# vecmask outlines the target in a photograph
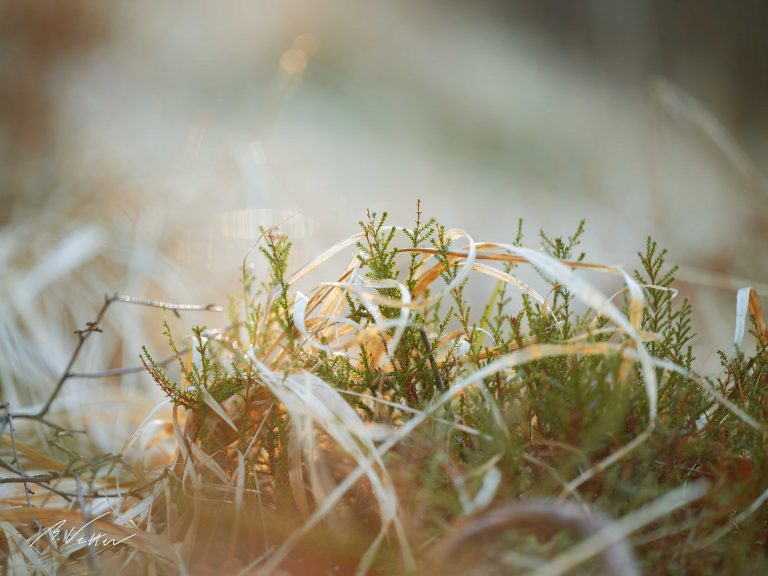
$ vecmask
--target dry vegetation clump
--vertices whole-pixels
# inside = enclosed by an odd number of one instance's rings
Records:
[[[165,322],[170,357],[164,359],[144,348],[141,362],[173,403],[172,430],[178,445],[171,464],[131,473],[121,454],[62,468],[56,477],[75,482],[74,497],[64,506],[50,504],[51,479],[22,481],[37,471],[45,474],[54,463],[34,462],[35,449],[3,435],[7,470],[18,494],[0,510],[6,566],[42,571],[53,563],[63,573],[84,568],[142,573],[320,574],[497,573],[713,574],[765,572],[768,517],[762,505],[768,496],[766,447],[768,335],[757,295],[749,287],[738,293],[734,347],[721,355],[722,372],[709,378],[694,371],[690,304],[675,299],[674,268],[664,263],[665,252],[649,239],[636,273],[621,267],[587,263],[577,249],[584,225],[568,238],[541,235],[542,251],[523,247],[521,228],[510,243],[477,242],[466,233],[423,218],[420,208],[412,228],[387,225],[386,215],[368,214],[358,234],[335,245],[297,271],[289,274],[289,240],[274,229],[264,230],[261,252],[269,264],[269,279],[255,278],[245,260],[242,269],[243,292],[230,302],[228,327],[195,327],[188,347],[178,345]],[[67,548],[54,542],[23,543],[50,519],[96,518],[104,510],[103,529],[136,535],[120,546]],[[303,293],[297,286],[348,249],[355,251],[341,273]],[[480,306],[468,293],[471,281],[489,277],[495,285]],[[614,276],[621,284],[609,298],[594,285],[597,274]],[[151,416],[135,435],[150,449],[153,433],[145,434]],[[37,492],[26,503],[20,489],[25,485]],[[109,484],[120,498],[100,498]],[[744,342],[749,327],[755,346]]]

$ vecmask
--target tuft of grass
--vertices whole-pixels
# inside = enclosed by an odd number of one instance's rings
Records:
[[[721,353],[722,372],[706,377],[695,372],[691,304],[678,299],[665,251],[649,238],[636,270],[588,262],[577,249],[585,230],[583,221],[571,235],[554,237],[542,232],[540,249],[525,248],[521,223],[511,243],[477,242],[466,232],[424,217],[419,203],[412,227],[389,225],[387,214],[367,213],[359,233],[336,244],[293,273],[289,272],[290,241],[273,229],[263,231],[260,253],[268,262],[269,276],[256,279],[244,261],[241,293],[230,300],[228,327],[194,327],[187,347],[177,344],[166,322],[163,329],[172,355],[160,363],[144,347],[141,363],[174,405],[172,428],[178,450],[163,476],[148,488],[115,521],[140,508],[143,512],[131,526],[145,538],[138,547],[111,552],[127,565],[142,553],[164,571],[172,552],[151,548],[155,532],[173,543],[171,550],[192,572],[216,569],[235,574],[313,573],[534,573],[680,574],[759,573],[768,567],[764,549],[768,535],[766,423],[768,416],[768,335],[755,291],[739,292],[734,349]],[[329,281],[305,288],[304,277],[351,248],[354,253]],[[485,302],[470,298],[467,286],[480,275],[496,281]],[[593,283],[594,275],[609,275],[617,284],[612,295],[603,294]],[[0,510],[0,526],[18,526],[19,518]],[[750,321],[753,347],[743,341]]]

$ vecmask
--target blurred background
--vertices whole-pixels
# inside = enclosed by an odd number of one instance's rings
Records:
[[[41,403],[72,353],[72,330],[92,318],[108,291],[178,302],[225,304],[237,285],[241,261],[258,236],[258,226],[279,223],[296,244],[295,266],[355,231],[366,208],[390,213],[392,223],[409,224],[419,197],[427,213],[482,240],[510,242],[522,217],[528,246],[539,246],[538,229],[557,235],[571,233],[585,217],[588,260],[634,266],[649,234],[670,250],[669,260],[682,266],[679,289],[694,302],[700,368],[716,370],[715,350],[732,342],[736,288],[749,284],[768,295],[768,185],[768,4],[760,1],[569,0],[445,2],[247,1],[125,2],[0,0],[0,258],[0,390],[15,407]],[[163,313],[157,310],[116,304],[110,311],[104,334],[91,341],[76,367],[84,371],[137,364],[140,344],[155,342]],[[162,399],[143,374],[110,381],[71,381],[56,409],[76,411],[98,401],[106,438],[137,423],[113,408],[150,405]],[[184,320],[224,326],[225,318],[186,313]]]

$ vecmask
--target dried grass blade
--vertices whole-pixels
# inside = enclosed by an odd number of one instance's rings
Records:
[[[734,346],[738,348],[742,342],[746,329],[746,320],[748,313],[754,320],[758,339],[761,345],[768,345],[768,330],[766,326],[761,304],[757,291],[750,287],[740,288],[737,294],[736,317],[736,325],[734,337]]]

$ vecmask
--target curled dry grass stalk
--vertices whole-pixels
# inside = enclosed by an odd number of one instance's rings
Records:
[[[368,214],[361,232],[336,244],[289,275],[289,241],[275,229],[265,230],[260,248],[272,274],[259,283],[244,260],[242,271],[243,294],[230,301],[228,326],[215,329],[196,327],[188,345],[180,348],[165,323],[171,357],[158,362],[145,347],[141,363],[173,403],[172,420],[161,427],[150,413],[119,455],[62,465],[6,432],[3,445],[14,453],[3,488],[14,491],[0,512],[6,566],[36,571],[75,570],[78,565],[121,572],[275,574],[455,572],[561,574],[582,569],[634,575],[642,570],[672,574],[765,569],[766,514],[761,508],[766,492],[765,424],[768,333],[756,292],[739,291],[734,349],[721,357],[724,371],[710,379],[694,372],[689,303],[674,301],[673,273],[656,244],[649,240],[638,271],[587,262],[576,251],[583,227],[567,238],[541,236],[543,251],[523,247],[521,231],[511,243],[476,242],[468,233],[423,218],[419,207],[414,227],[388,226],[385,215]],[[48,521],[99,519],[98,529],[129,539],[111,548],[30,540]],[[129,450],[147,449],[170,433],[177,441],[171,464],[130,470],[123,457]],[[480,276],[496,283],[479,314],[465,288]],[[351,250],[345,267],[308,290],[304,284]],[[620,286],[608,297],[591,278],[596,274],[612,276]],[[751,355],[742,351],[749,323],[757,346]],[[51,427],[54,438],[70,432]],[[13,430],[12,411],[4,422]]]

